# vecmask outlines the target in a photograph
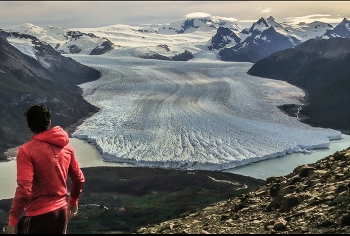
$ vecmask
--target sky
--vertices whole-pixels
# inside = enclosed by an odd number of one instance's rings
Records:
[[[335,24],[339,23],[345,18],[350,19],[350,1],[0,1],[0,29],[25,23],[30,23],[42,27],[51,26],[67,28],[88,28],[122,24],[133,26],[139,26],[143,24],[163,23],[168,23],[185,19],[187,14],[197,12],[206,13],[211,15],[237,19],[238,23],[244,27],[248,27],[260,18],[272,16],[279,22],[285,22],[295,23],[304,22],[309,23],[317,20],[328,23]]]

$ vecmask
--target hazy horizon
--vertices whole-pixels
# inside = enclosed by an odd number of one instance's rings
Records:
[[[280,22],[290,22],[292,23],[320,21],[327,23],[336,24],[349,17],[350,1],[101,1],[0,1],[0,29],[25,23],[31,23],[41,27],[45,27],[49,25],[57,27],[72,28],[99,27],[118,24],[124,24],[134,26],[139,26],[143,24],[168,23],[180,20],[185,19],[187,14],[198,12],[206,13],[211,15],[236,19],[240,25],[245,27],[250,25],[261,17],[267,17],[272,16]]]

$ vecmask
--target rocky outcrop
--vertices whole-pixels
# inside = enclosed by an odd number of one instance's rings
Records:
[[[140,58],[147,59],[165,60],[180,61],[187,61],[194,58],[193,54],[187,50],[186,49],[183,53],[177,54],[171,57],[165,56],[161,54],[157,53],[150,54],[148,53],[139,56]]]
[[[170,60],[172,59],[168,57],[160,54],[159,53],[155,53],[151,54],[146,53],[146,54],[138,56],[141,58],[146,59],[166,60]]]
[[[187,61],[194,58],[193,54],[187,50],[186,49],[183,53],[177,54],[172,57],[172,60],[175,61]]]
[[[159,44],[161,45],[157,45],[157,47],[162,48],[165,50],[167,51],[165,52],[170,52],[169,46],[166,44]]]
[[[114,45],[110,40],[106,39],[105,38],[106,42],[105,40],[100,46],[95,46],[97,47],[93,49],[90,53],[90,55],[101,55],[107,52],[112,50],[113,48],[114,50]]]
[[[65,34],[65,38],[71,40],[75,40],[79,39],[83,36],[87,36],[91,38],[99,38],[92,33],[85,33],[78,31],[68,31],[66,35]]]
[[[188,234],[206,234],[210,233],[225,234],[306,234],[335,234],[350,233],[350,196],[349,192],[350,186],[350,148],[337,152],[314,163],[296,167],[291,174],[283,176],[274,176],[267,179],[265,185],[246,194],[224,201],[219,202],[185,216],[158,224],[140,228],[136,233],[141,234],[171,234],[175,233]]]
[[[72,54],[78,54],[82,49],[77,46],[77,45],[72,45],[68,47],[69,49],[69,53]]]

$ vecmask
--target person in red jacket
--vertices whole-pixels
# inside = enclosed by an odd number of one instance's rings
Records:
[[[16,160],[17,170],[17,186],[9,215],[9,221],[6,229],[6,233],[11,234],[66,234],[69,217],[77,214],[78,210],[78,199],[82,192],[85,181],[83,173],[81,170],[73,149],[69,143],[69,138],[67,133],[59,126],[51,127],[51,110],[43,104],[31,106],[25,113],[28,126],[33,134],[32,139],[19,147]],[[67,192],[68,176],[70,179],[70,194],[67,202]]]

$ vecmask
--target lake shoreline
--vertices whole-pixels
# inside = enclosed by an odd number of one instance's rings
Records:
[[[309,117],[303,114],[301,109],[299,109],[305,106],[306,105],[290,104],[285,104],[277,107],[288,116],[298,118],[298,120],[303,123],[313,127],[316,127],[314,126],[308,122]],[[317,128],[323,128],[332,129],[341,132],[341,133],[346,135],[350,135],[350,130],[336,129],[328,127],[318,127],[317,125]],[[304,103],[308,100],[306,98],[302,100],[302,103]],[[298,117],[296,115],[298,112]]]

